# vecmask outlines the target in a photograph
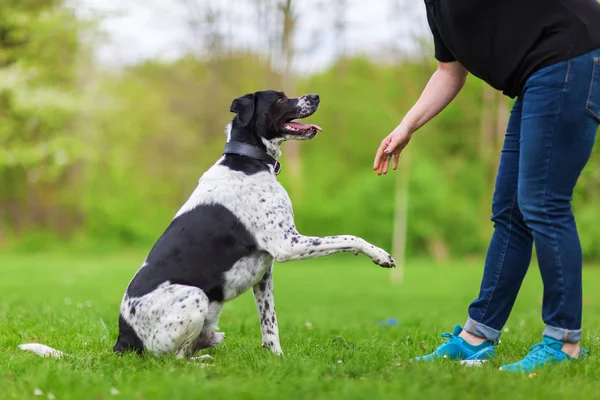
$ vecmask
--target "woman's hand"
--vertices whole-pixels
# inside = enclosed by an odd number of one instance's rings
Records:
[[[377,171],[378,175],[385,174],[388,172],[390,162],[393,156],[393,170],[396,170],[398,166],[400,154],[409,142],[412,136],[411,132],[399,126],[393,132],[383,139],[377,151],[375,158],[373,169]]]
[[[456,96],[465,84],[468,72],[458,61],[447,63],[439,63],[438,68],[433,74],[417,102],[406,115],[398,127],[392,133],[382,140],[375,157],[373,169],[377,171],[379,175],[387,173],[392,156],[393,158],[393,170],[397,169],[401,151],[405,148],[411,138],[412,134],[445,108]]]

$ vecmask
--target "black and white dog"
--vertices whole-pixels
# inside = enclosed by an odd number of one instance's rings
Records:
[[[217,346],[226,336],[216,329],[223,302],[229,301],[252,288],[260,319],[263,346],[278,354],[282,354],[275,311],[272,276],[273,260],[281,262],[319,257],[339,252],[363,253],[381,267],[394,267],[394,260],[387,252],[355,236],[308,237],[302,235],[296,230],[291,202],[286,191],[275,179],[279,169],[280,144],[287,140],[308,140],[316,136],[320,126],[293,121],[312,115],[318,108],[320,101],[317,95],[311,94],[296,98],[287,98],[284,93],[276,91],[261,91],[236,98],[229,109],[237,115],[227,127],[227,142],[223,156],[200,177],[197,187],[151,250],[143,264],[129,284],[120,306],[119,335],[113,350],[118,352],[147,350],[156,354],[174,354],[178,357],[189,357],[199,350]]]

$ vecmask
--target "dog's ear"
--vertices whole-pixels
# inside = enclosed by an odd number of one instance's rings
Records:
[[[234,99],[229,110],[237,114],[238,119],[242,126],[247,126],[251,121],[254,115],[255,109],[254,101],[255,99],[255,94],[247,94],[243,96],[235,99]]]

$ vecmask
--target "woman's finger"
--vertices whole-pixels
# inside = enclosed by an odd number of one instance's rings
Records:
[[[378,168],[378,175],[379,175],[383,174],[383,170],[385,166],[385,161],[387,158],[388,157],[384,154],[383,154],[381,159],[380,164]]]
[[[397,170],[399,162],[400,153],[396,154],[394,154],[394,157],[393,170]]]
[[[382,142],[377,151],[375,156],[373,169],[375,170],[379,170],[380,165],[383,160],[383,156],[385,156],[384,151],[387,146],[388,146],[389,142],[389,136],[382,141]]]
[[[384,162],[383,173],[383,174],[387,174],[389,168],[389,164],[391,159],[391,154],[387,156]]]

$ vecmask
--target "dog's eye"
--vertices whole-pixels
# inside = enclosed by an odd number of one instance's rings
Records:
[[[282,97],[281,97],[277,99],[277,103],[283,103],[286,99]]]

